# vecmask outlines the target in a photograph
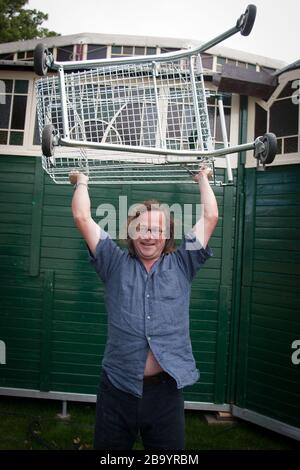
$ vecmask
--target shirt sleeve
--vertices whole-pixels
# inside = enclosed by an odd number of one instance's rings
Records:
[[[208,245],[204,249],[200,242],[197,238],[194,232],[188,232],[185,236],[181,244],[176,251],[177,257],[179,262],[187,277],[191,281],[204,264],[209,257],[213,256],[213,253],[211,249]]]
[[[88,252],[89,256],[89,260],[91,264],[94,268],[102,281],[105,282],[107,281],[112,273],[118,266],[124,253],[124,252],[111,238],[108,233],[101,229],[100,236],[96,249],[95,256],[92,253],[87,245]]]

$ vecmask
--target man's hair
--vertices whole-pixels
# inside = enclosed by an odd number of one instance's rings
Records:
[[[129,232],[129,226],[131,222],[139,217],[142,213],[154,211],[159,211],[165,215],[167,230],[168,237],[166,240],[162,253],[167,254],[176,251],[176,244],[174,238],[174,221],[168,210],[163,206],[160,205],[159,201],[152,199],[151,200],[147,200],[136,206],[134,208],[132,215],[129,215],[127,219],[127,240],[128,250],[130,254],[135,257],[136,253],[133,241],[130,237]]]

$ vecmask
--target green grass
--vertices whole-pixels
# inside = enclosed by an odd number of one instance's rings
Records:
[[[71,415],[70,420],[61,420],[56,415],[61,412],[61,402],[41,400],[1,397],[0,402],[0,450],[31,449],[91,449],[92,445],[95,414],[95,405],[68,403],[68,411]],[[204,419],[203,413],[188,411],[186,415],[186,450],[239,449],[263,449],[267,450],[294,449],[299,449],[299,443],[288,438],[240,420],[227,424],[208,425]],[[143,449],[142,443],[137,439],[134,449]]]

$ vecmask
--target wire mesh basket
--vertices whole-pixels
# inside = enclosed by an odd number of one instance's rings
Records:
[[[57,146],[54,155],[48,155],[44,129],[49,132],[51,139],[54,131],[57,135],[64,135],[63,118],[63,108],[59,77],[55,76],[43,78],[37,82],[38,109],[38,120],[41,137],[44,141],[43,150],[43,165],[47,172],[58,182],[65,182],[71,169],[85,170],[90,176],[90,180],[98,183],[128,181],[161,182],[182,180],[191,182],[189,171],[199,167],[199,162],[204,161],[209,165],[213,163],[211,158],[198,155],[194,157],[194,163],[185,158],[195,149],[200,151],[213,149],[210,132],[206,100],[202,74],[197,75],[192,71],[196,89],[193,88],[190,69],[184,67],[177,62],[170,61],[158,64],[146,63],[139,65],[112,66],[65,74],[64,79],[64,86],[66,98],[66,109],[70,140],[79,144],[80,148],[72,152],[67,148]],[[199,111],[196,117],[194,91],[196,95]],[[197,133],[196,119],[200,120],[201,134]],[[100,147],[107,144],[113,148],[106,151]],[[89,148],[94,143],[99,147]],[[177,151],[175,155],[171,155],[171,151]]]

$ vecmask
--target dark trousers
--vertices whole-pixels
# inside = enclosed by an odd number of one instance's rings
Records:
[[[146,450],[184,450],[184,442],[185,424],[184,417],[184,402],[182,390],[178,390],[174,379],[166,374],[161,374],[156,381],[144,381],[143,397],[139,398],[120,390],[112,385],[104,371],[101,380],[100,390],[97,396],[96,419],[94,442],[94,449],[101,450],[131,450],[139,432]]]

